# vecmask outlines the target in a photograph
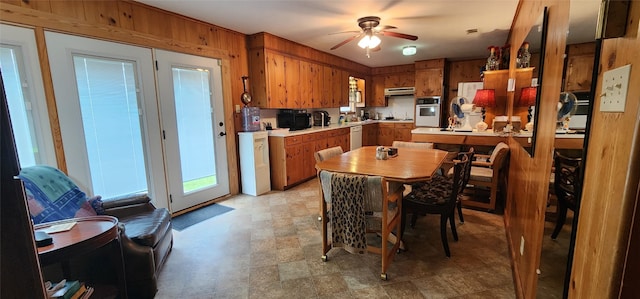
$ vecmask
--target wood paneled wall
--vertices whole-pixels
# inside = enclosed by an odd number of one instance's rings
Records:
[[[603,41],[597,87],[595,95],[601,94],[603,72],[630,64],[631,70],[625,112],[621,113],[608,113],[600,112],[600,103],[596,99],[590,131],[583,190],[569,293],[569,298],[618,298],[621,285],[625,254],[627,250],[634,206],[637,206],[640,177],[640,100],[640,57],[637,52],[640,47],[640,1],[631,1],[626,35],[621,38],[608,39]],[[635,277],[636,285],[639,278]]]
[[[237,32],[165,11],[136,2],[125,0],[109,1],[77,0],[44,0],[34,1],[0,0],[0,21],[36,28],[37,35],[49,112],[59,166],[62,170],[66,169],[52,85],[50,77],[43,34],[43,30],[49,30],[148,47],[163,49],[190,54],[222,59],[225,111],[233,111],[233,106],[241,104],[240,96],[243,91],[241,77],[248,74],[248,64],[245,35]],[[227,148],[230,171],[231,194],[238,194],[239,188],[236,131],[239,116],[225,113],[225,121],[228,129]]]
[[[521,45],[532,26],[543,12],[545,6],[549,7],[549,31],[547,37],[547,42],[541,99],[539,114],[535,154],[533,159],[516,140],[510,137],[508,141],[510,149],[509,180],[505,213],[505,222],[508,241],[512,257],[516,294],[520,298],[536,298],[537,275],[536,271],[540,261],[549,175],[551,168],[552,152],[555,136],[555,114],[557,99],[562,83],[563,57],[565,48],[569,14],[569,2],[560,0],[521,0],[512,26],[509,44],[514,45]],[[515,79],[515,60],[518,48],[511,47],[510,77]],[[507,111],[512,111],[513,92],[508,92]],[[520,253],[521,239],[524,239],[524,251]]]

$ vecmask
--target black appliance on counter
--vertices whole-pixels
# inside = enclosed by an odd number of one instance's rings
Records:
[[[306,129],[311,127],[311,114],[306,112],[306,110],[286,109],[281,109],[277,115],[277,126],[280,128],[288,128],[292,131]]]
[[[313,114],[313,125],[316,126],[329,126],[330,124],[330,117],[328,112],[326,111],[314,111]]]

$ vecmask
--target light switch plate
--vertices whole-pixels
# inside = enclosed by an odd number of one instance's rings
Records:
[[[624,112],[626,103],[627,91],[629,83],[629,78],[631,65],[626,65],[621,67],[611,70],[605,72],[603,76],[602,88],[602,92],[600,96],[600,112]]]
[[[508,80],[508,84],[507,91],[510,92],[514,92],[515,90],[515,78],[509,78]]]

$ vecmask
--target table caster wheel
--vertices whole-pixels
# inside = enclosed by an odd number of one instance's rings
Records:
[[[385,281],[387,281],[388,278],[387,273],[381,273],[380,278]]]
[[[323,255],[321,258],[321,259],[323,262],[327,262],[328,259],[326,255]]]

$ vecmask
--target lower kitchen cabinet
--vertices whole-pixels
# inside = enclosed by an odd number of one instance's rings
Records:
[[[348,151],[350,147],[350,128],[342,128],[332,130],[306,134],[285,137],[273,136],[269,136],[269,150],[271,174],[271,187],[275,190],[284,190],[316,176],[314,152],[334,146],[341,146],[344,151]]]
[[[377,144],[385,146],[391,146],[394,141],[411,141],[411,131],[414,127],[414,123],[379,123],[378,128],[379,132],[377,140]]]
[[[373,124],[369,124],[363,125],[362,134],[362,145],[365,146],[374,146],[378,144],[377,140],[378,136],[378,125],[379,124],[375,123]]]

